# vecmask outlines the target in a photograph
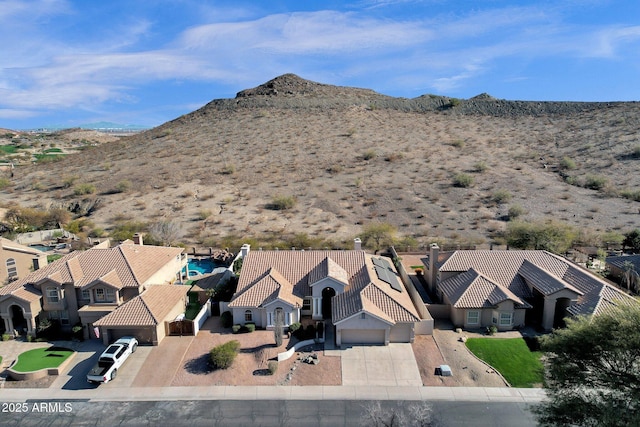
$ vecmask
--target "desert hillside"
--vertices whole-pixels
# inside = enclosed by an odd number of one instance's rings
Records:
[[[0,201],[45,208],[51,206],[92,207],[91,222],[108,230],[119,221],[144,221],[175,220],[181,224],[183,241],[193,244],[222,242],[224,236],[240,239],[287,233],[305,233],[339,242],[353,239],[367,223],[378,221],[394,224],[400,232],[424,244],[434,239],[488,244],[506,227],[510,208],[526,220],[557,219],[596,233],[607,230],[624,232],[640,224],[640,138],[640,103],[586,103],[505,101],[483,94],[467,100],[428,95],[410,99],[388,97],[370,90],[332,86],[311,82],[289,74],[239,93],[234,99],[215,100],[202,108],[146,132],[93,146],[51,163],[19,166],[9,186],[0,192]],[[90,190],[80,195],[78,184]]]

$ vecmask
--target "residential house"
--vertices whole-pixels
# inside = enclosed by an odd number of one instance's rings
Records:
[[[611,276],[619,280],[622,286],[629,286],[629,288],[636,289],[640,288],[640,254],[638,255],[632,255],[610,256],[605,259],[606,266]]]
[[[359,248],[359,239],[354,250],[330,251],[249,251],[249,245],[242,246],[243,262],[237,289],[228,307],[232,312],[235,324],[254,322],[256,326],[271,329],[279,316],[285,326],[301,321],[303,317],[331,324],[335,327],[336,345],[359,343],[387,344],[391,342],[413,342],[416,324],[426,322],[432,325],[433,319],[421,319],[408,292],[388,258],[368,254]]]
[[[63,328],[70,329],[73,325],[81,324],[86,338],[97,338],[93,323],[105,316],[139,295],[146,289],[154,285],[170,284],[180,279],[181,271],[187,264],[187,257],[181,248],[149,246],[143,244],[142,236],[136,235],[133,241],[126,241],[112,249],[106,242],[85,251],[73,252],[38,270],[0,289],[0,313],[5,331],[19,331],[34,335],[38,316],[59,321]]]
[[[188,286],[170,285],[154,285],[149,287],[139,295],[126,302],[116,309],[93,323],[93,328],[97,327],[105,345],[124,336],[135,336],[140,343],[149,343],[156,346],[167,334],[165,322],[170,322],[186,311]]]
[[[47,255],[38,250],[12,241],[5,238],[0,237],[0,285],[12,281],[16,280],[27,275],[31,272],[47,265]]]
[[[425,276],[430,292],[436,294],[442,303],[450,306],[450,317],[455,326],[469,328],[478,328],[494,325],[500,330],[508,330],[530,324],[549,330],[562,324],[564,318],[569,315],[597,314],[622,304],[633,304],[635,300],[597,276],[561,257],[546,251],[536,250],[463,250],[441,253],[438,246],[433,244],[425,262]]]

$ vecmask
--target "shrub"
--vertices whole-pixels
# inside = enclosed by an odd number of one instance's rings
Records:
[[[278,367],[278,362],[276,361],[269,361],[268,364],[268,370],[270,375],[274,375],[277,371]]]
[[[493,325],[490,326],[486,328],[486,333],[489,335],[495,335],[497,332],[498,331],[497,326]]]
[[[371,149],[366,151],[363,153],[363,159],[366,160],[371,160],[375,158],[376,158],[377,154],[376,154],[375,150]]]
[[[227,328],[228,328],[232,327],[233,323],[233,317],[231,312],[230,311],[226,311],[221,314],[220,318],[222,327]]]
[[[94,185],[86,183],[82,183],[84,184],[79,184],[74,187],[74,194],[77,195],[83,195],[92,194],[96,192],[96,189]]]
[[[472,186],[474,182],[473,177],[470,175],[463,173],[460,173],[456,174],[453,180],[453,185],[457,187],[463,188],[467,188]]]
[[[514,205],[509,208],[508,213],[509,220],[512,220],[517,218],[526,213],[523,207],[519,205]]]
[[[316,336],[316,327],[313,325],[311,324],[306,327],[305,334],[304,334],[306,339],[314,339]]]
[[[255,331],[256,327],[255,323],[246,323],[244,326],[246,330],[246,331],[250,333]]]
[[[605,187],[608,181],[606,177],[601,176],[597,175],[586,175],[585,180],[584,187],[590,189],[596,190],[600,190]]]
[[[11,339],[11,335],[6,333],[4,334],[2,334],[2,341],[9,341]]]
[[[116,191],[120,193],[124,193],[129,191],[132,186],[132,185],[131,181],[127,180],[121,180],[116,186]]]
[[[632,153],[632,157],[636,158],[640,158],[640,145],[637,145],[633,148]]]
[[[483,161],[481,161],[474,164],[474,172],[482,173],[488,169],[488,165]]]
[[[10,186],[11,185],[11,181],[9,179],[5,178],[0,178],[0,189],[4,189]]]
[[[220,173],[224,175],[231,175],[235,173],[236,171],[236,166],[233,164],[225,164],[222,169]]]
[[[278,196],[273,197],[271,202],[268,206],[269,209],[276,210],[286,210],[290,209],[294,207],[296,203],[296,198],[292,196]]]
[[[626,190],[621,190],[619,194],[620,194],[621,197],[640,202],[640,190],[634,190],[624,189]]]
[[[453,146],[457,148],[463,148],[465,143],[464,140],[460,139],[456,139],[450,144]]]
[[[560,162],[560,169],[565,170],[572,170],[576,169],[576,164],[572,159],[567,157],[563,157],[563,158]]]
[[[301,329],[302,325],[298,322],[295,322],[289,325],[289,332],[294,335],[295,335],[297,331]]]
[[[511,199],[512,196],[510,192],[506,190],[502,189],[500,189],[493,193],[492,198],[494,202],[499,204],[507,202]]]
[[[215,369],[226,369],[230,367],[238,354],[240,349],[240,344],[237,340],[233,340],[217,346],[213,348],[210,352],[210,360],[211,366]]]
[[[242,327],[242,325],[238,324],[236,324],[232,326],[232,333],[236,334],[239,333]]]

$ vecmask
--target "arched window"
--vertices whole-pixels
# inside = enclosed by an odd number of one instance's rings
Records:
[[[16,262],[14,258],[9,258],[6,260],[6,264],[8,277],[10,279],[18,276]]]
[[[245,322],[252,322],[252,311],[250,310],[246,310],[245,313]]]

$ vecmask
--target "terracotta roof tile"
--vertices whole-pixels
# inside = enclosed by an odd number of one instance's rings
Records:
[[[491,308],[506,300],[511,300],[519,307],[527,308],[531,306],[507,288],[496,283],[471,267],[468,271],[450,278],[441,283],[441,289],[447,296],[453,306],[457,308]]]
[[[472,268],[493,282],[508,289],[522,300],[531,296],[527,280],[544,294],[549,295],[561,289],[570,289],[579,295],[577,303],[566,309],[572,314],[592,314],[616,305],[631,303],[635,300],[601,279],[563,258],[545,251],[520,250],[498,251],[476,250],[450,252],[440,267],[443,272],[465,272]],[[458,276],[442,281],[438,286],[446,285],[448,294],[454,295],[453,288],[455,283],[461,284],[451,280]],[[472,297],[477,299],[479,295]]]
[[[111,327],[114,326],[155,326],[166,320],[172,320],[166,318],[174,307],[184,298],[189,289],[189,286],[171,285],[151,285],[148,289],[138,296],[128,301],[94,323],[95,326]]]
[[[406,290],[398,277],[402,289],[401,293],[392,289],[390,285],[378,279],[374,271],[371,256],[362,251],[254,251],[249,253],[244,261],[237,290],[229,306],[234,307],[259,307],[278,297],[285,299],[290,294],[293,302],[302,303],[301,298],[312,295],[310,285],[326,277],[331,277],[347,284],[344,293],[334,296],[332,309],[335,321],[343,320],[367,308],[373,314],[374,310],[382,318],[388,318],[396,322],[413,322],[421,320]],[[292,290],[288,292],[289,283]]]
[[[183,252],[182,248],[147,246],[142,246],[130,244],[122,244],[113,248],[93,248],[86,251],[76,251],[69,254],[15,282],[21,285],[30,283],[35,284],[50,276],[61,283],[74,283],[74,287],[82,287],[95,281],[108,274],[112,271],[116,272],[123,287],[140,287],[165,265]]]

